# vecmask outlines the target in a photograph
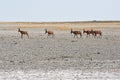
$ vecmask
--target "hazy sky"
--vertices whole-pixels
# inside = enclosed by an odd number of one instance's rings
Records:
[[[28,22],[35,21],[39,22],[44,21],[81,21],[98,20],[120,20],[120,0],[0,0],[0,21],[24,21]]]

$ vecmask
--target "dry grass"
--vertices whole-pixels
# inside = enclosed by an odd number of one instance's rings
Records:
[[[93,28],[91,29],[100,29],[104,27],[104,28],[107,27],[105,28],[109,27],[113,27],[111,28],[116,27],[114,28],[118,27],[119,29],[120,25],[120,22],[118,21],[103,21],[99,22],[101,21],[96,22],[92,21],[87,21],[89,22],[0,22],[0,26],[1,25],[3,24],[7,26],[4,26],[5,29],[5,27],[9,29],[12,28],[12,29],[21,28],[45,28],[49,29],[62,30],[71,30],[69,29],[73,28],[73,30],[78,30],[89,29]]]

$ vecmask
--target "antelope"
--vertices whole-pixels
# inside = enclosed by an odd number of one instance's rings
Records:
[[[45,30],[45,35],[47,32],[48,36],[47,37],[51,35],[53,38],[54,36],[54,32],[52,31],[48,31],[46,28]]]
[[[98,35],[102,37],[102,32],[99,30],[94,30],[94,36],[97,36]]]
[[[71,35],[73,32],[74,36],[74,39],[76,35],[77,39],[79,34],[82,38],[82,34],[81,31],[73,31],[71,28]]]
[[[22,33],[21,34],[21,38],[23,38],[23,35],[27,35],[27,36],[29,39],[29,35],[27,31],[23,31],[19,29],[21,28],[18,28],[18,32]]]
[[[94,32],[91,28],[91,30],[87,30],[83,29],[83,34],[86,33],[88,37],[89,36],[91,35],[94,36]]]

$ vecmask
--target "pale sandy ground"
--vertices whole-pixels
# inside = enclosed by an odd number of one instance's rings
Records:
[[[54,38],[48,37],[47,39],[47,36],[44,31],[44,28],[21,28],[24,30],[28,31],[30,36],[28,40],[26,36],[22,39],[20,39],[20,35],[17,31],[17,28],[8,29],[6,28],[0,28],[0,80],[120,80],[120,32],[120,28],[115,28],[111,27],[109,28],[99,28],[101,29],[103,33],[103,37],[101,38],[95,38],[91,37],[87,38],[86,37],[85,33],[82,38],[73,38],[73,35],[70,34],[70,30],[54,30],[55,32],[55,36]]]

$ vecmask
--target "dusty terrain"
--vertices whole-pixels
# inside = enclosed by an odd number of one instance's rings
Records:
[[[0,80],[107,80],[119,80],[120,78],[120,73],[119,75],[120,69],[120,22],[107,22],[101,23],[93,22],[89,22],[87,23],[54,23],[56,24],[50,23],[0,23],[0,76]],[[86,29],[95,29],[100,30],[104,33],[103,34],[102,38],[96,37],[97,38],[90,37],[86,37],[86,33],[85,35],[84,33],[82,38],[74,38],[70,31],[71,27],[75,30],[79,30]],[[25,35],[22,40],[20,37],[20,33],[17,32],[17,28],[21,27],[21,30],[28,31],[28,32],[30,36],[29,40]],[[55,38],[49,37],[47,39],[47,35],[44,30],[46,28],[55,32]]]

